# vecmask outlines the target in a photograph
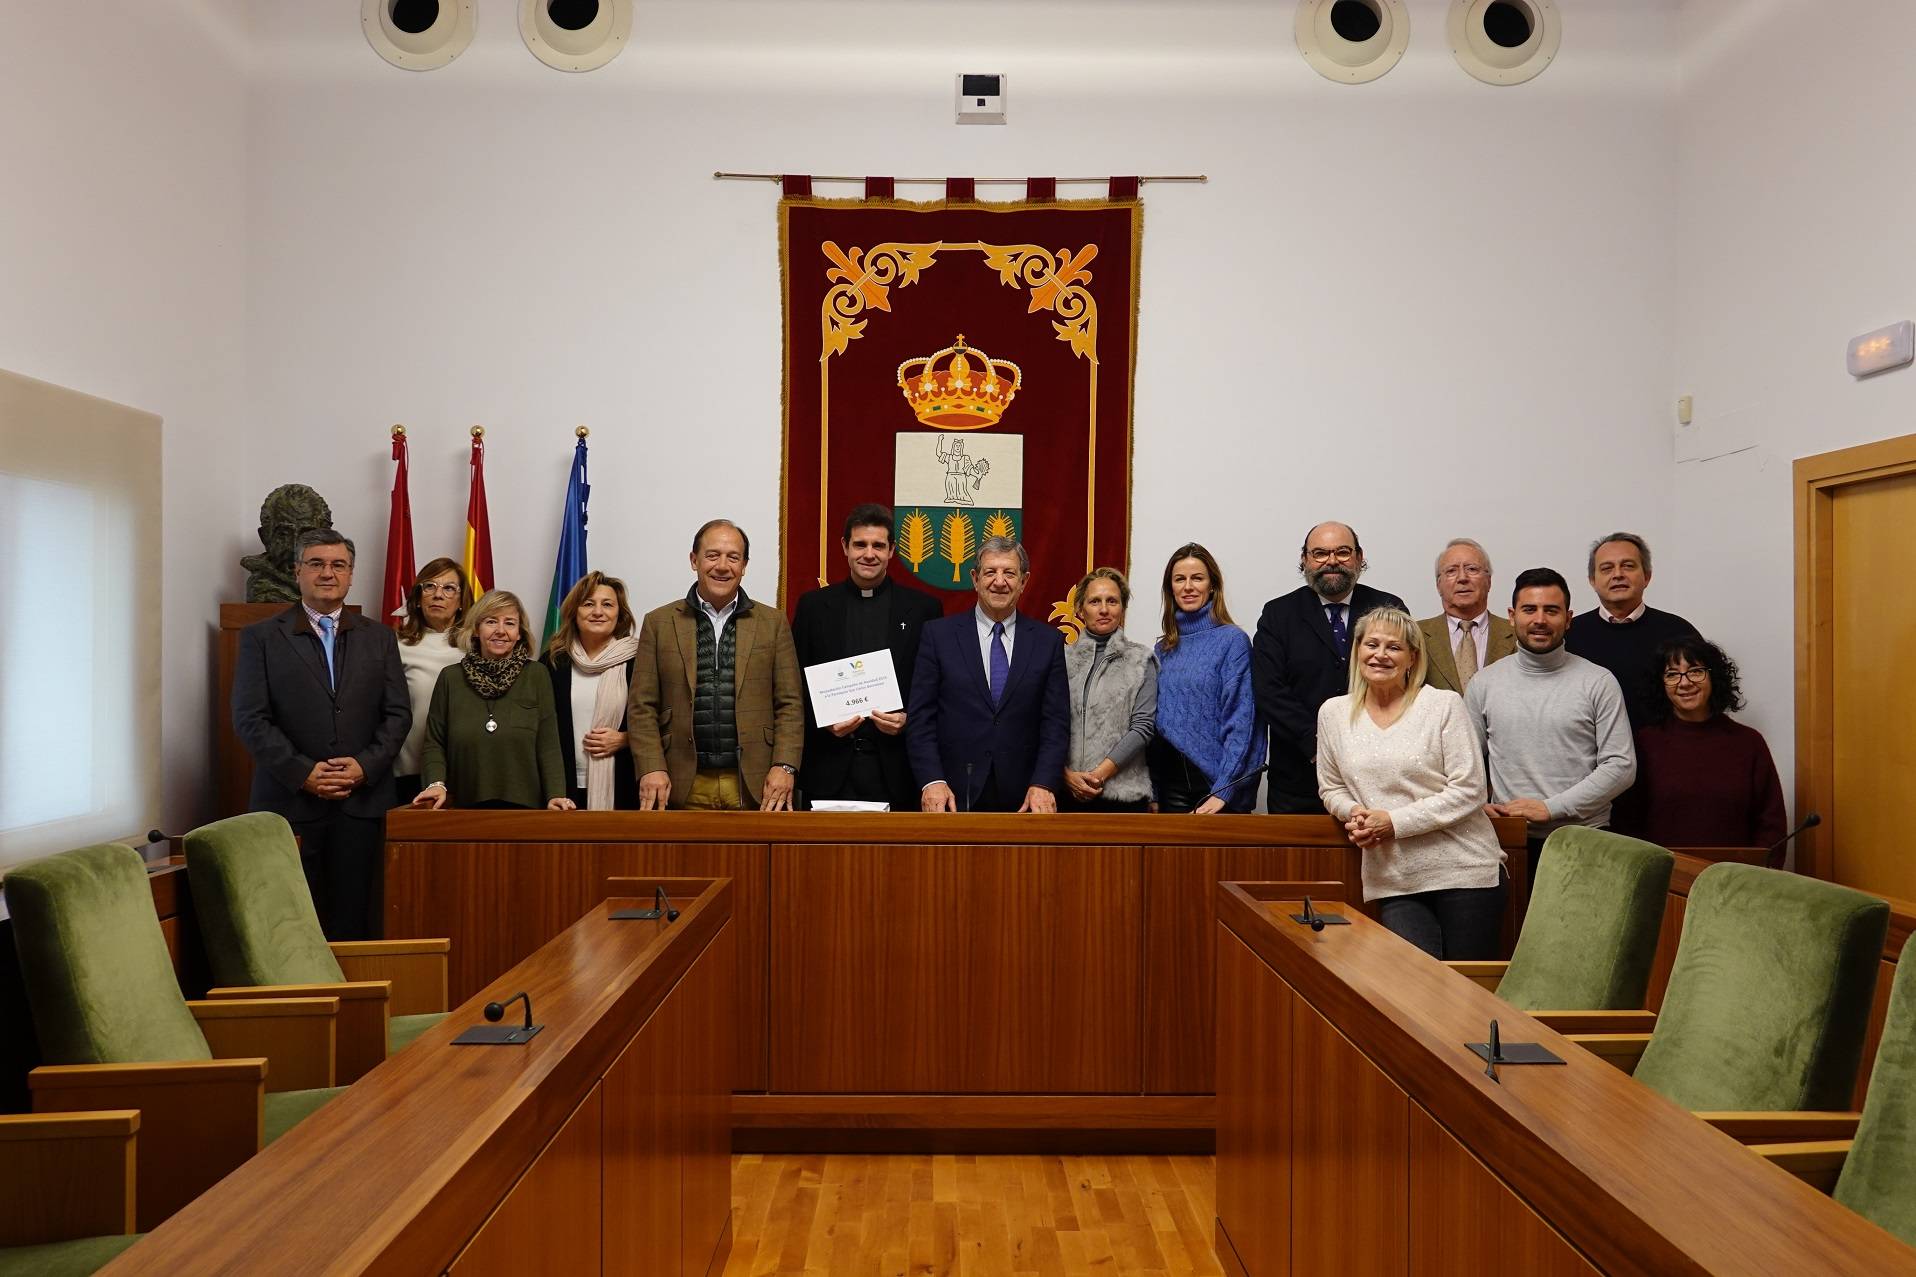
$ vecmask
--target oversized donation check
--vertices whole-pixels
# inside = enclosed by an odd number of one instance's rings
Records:
[[[816,724],[826,726],[878,712],[891,712],[905,707],[890,650],[882,649],[866,654],[806,667],[804,671]]]

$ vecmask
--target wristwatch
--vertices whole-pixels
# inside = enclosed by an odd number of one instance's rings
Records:
[[[773,765],[786,771],[791,775],[795,777],[798,769],[793,765],[782,762],[778,762]]]

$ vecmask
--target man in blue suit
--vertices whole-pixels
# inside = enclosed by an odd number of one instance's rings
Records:
[[[1056,792],[1068,753],[1070,709],[1062,638],[1056,630],[1017,612],[1017,603],[1028,581],[1029,560],[1022,546],[1007,537],[985,539],[971,574],[978,605],[966,612],[932,621],[923,627],[909,698],[906,728],[908,752],[921,792],[922,811],[1056,811]]]

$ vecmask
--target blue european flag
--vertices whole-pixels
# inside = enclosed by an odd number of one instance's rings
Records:
[[[567,593],[587,572],[587,507],[589,492],[587,473],[587,442],[582,433],[577,442],[564,502],[558,550],[549,598],[545,635],[548,641],[558,630],[560,623],[560,607]]]

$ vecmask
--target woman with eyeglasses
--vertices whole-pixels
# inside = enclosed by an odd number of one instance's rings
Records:
[[[1736,665],[1720,647],[1695,635],[1667,639],[1656,651],[1654,668],[1660,670],[1662,694],[1650,721],[1637,727],[1637,781],[1615,804],[1611,824],[1618,831],[1667,847],[1772,847],[1786,834],[1787,814],[1777,769],[1762,734],[1727,715],[1743,707]],[[1772,867],[1781,867],[1781,849],[1773,857]]]
[[[420,771],[422,750],[432,692],[443,669],[458,663],[463,654],[453,639],[472,598],[458,562],[442,556],[423,565],[406,597],[406,620],[397,628],[398,647],[412,709],[412,725],[394,763],[397,804],[410,804],[421,789]]]

